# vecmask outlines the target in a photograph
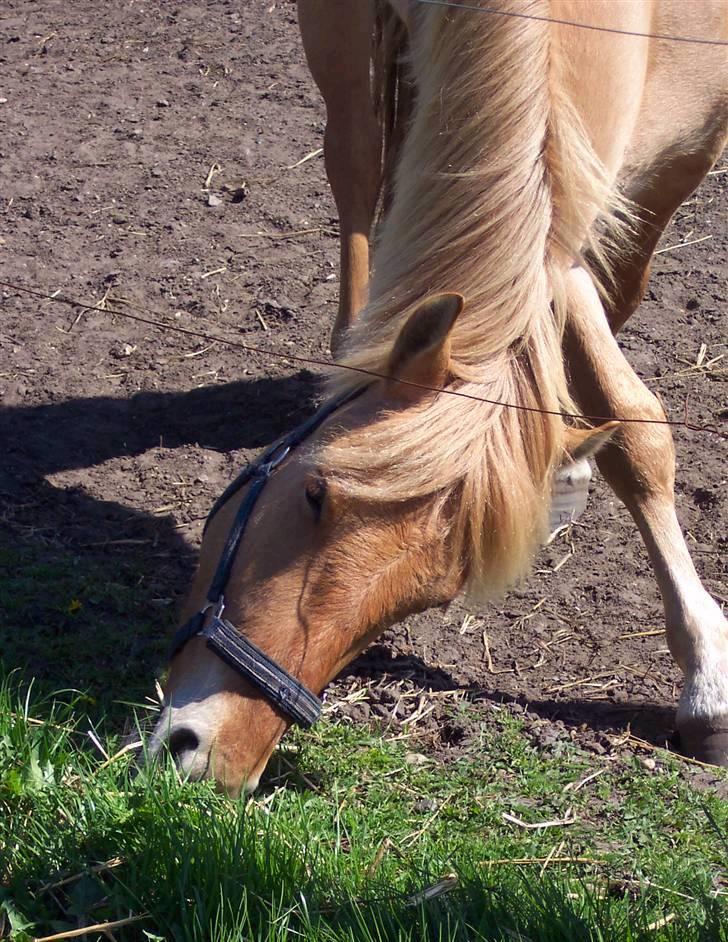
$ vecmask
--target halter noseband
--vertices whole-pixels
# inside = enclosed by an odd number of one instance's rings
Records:
[[[170,659],[177,655],[188,641],[195,636],[204,636],[208,648],[257,688],[276,706],[293,721],[308,729],[320,716],[322,703],[318,697],[239,632],[231,622],[223,618],[224,596],[236,554],[258,498],[268,480],[287,457],[335,411],[361,394],[365,387],[360,387],[323,405],[316,413],[271,447],[250,467],[244,470],[225,490],[214,504],[205,524],[205,530],[213,517],[227,501],[249,483],[249,488],[237,512],[212,580],[205,605],[176,631],[171,644]]]

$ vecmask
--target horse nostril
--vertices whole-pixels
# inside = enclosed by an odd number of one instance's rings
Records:
[[[196,752],[200,746],[200,741],[196,733],[191,729],[187,727],[181,727],[172,731],[169,738],[169,750],[173,758],[177,758],[181,755],[187,752]]]

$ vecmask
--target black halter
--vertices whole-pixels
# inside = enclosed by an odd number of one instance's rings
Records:
[[[359,387],[339,398],[324,404],[316,413],[263,453],[257,461],[238,476],[215,502],[205,524],[205,530],[213,517],[227,501],[249,483],[249,488],[237,512],[217,567],[203,608],[178,629],[171,643],[170,659],[176,655],[190,639],[196,636],[204,636],[208,648],[265,694],[283,713],[302,726],[309,727],[320,717],[322,704],[319,698],[240,633],[231,623],[222,617],[225,605],[224,595],[237,551],[259,495],[276,468],[312,433],[333,413],[362,393],[365,387]],[[209,611],[212,617],[205,624]]]

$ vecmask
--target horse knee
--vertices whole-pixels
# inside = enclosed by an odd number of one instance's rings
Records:
[[[643,394],[635,397],[626,397],[615,411],[615,418],[634,419],[639,421],[625,421],[614,437],[597,456],[598,466],[620,498],[629,503],[631,499],[656,494],[662,494],[672,499],[675,469],[675,451],[673,439],[669,426],[665,423],[665,414],[658,400],[643,386]]]

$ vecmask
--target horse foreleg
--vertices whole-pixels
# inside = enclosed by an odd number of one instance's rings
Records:
[[[338,209],[340,224],[340,292],[338,313],[332,333],[331,348],[336,354],[344,334],[366,303],[369,274],[369,235],[376,207],[380,179],[381,135],[375,114],[370,85],[370,64],[374,18],[374,0],[298,0],[299,22],[305,52],[312,75],[323,96],[327,111],[324,153],[327,174]]]
[[[606,480],[631,513],[643,537],[663,599],[668,647],[686,678],[677,714],[677,725],[684,751],[705,761],[728,766],[728,624],[715,600],[706,592],[695,569],[677,519],[674,500],[674,448],[670,428],[665,425],[625,423],[596,459]],[[615,342],[592,280],[584,269],[573,269],[568,276],[568,321],[565,349],[574,392],[585,414],[664,419],[661,405],[632,370]]]

